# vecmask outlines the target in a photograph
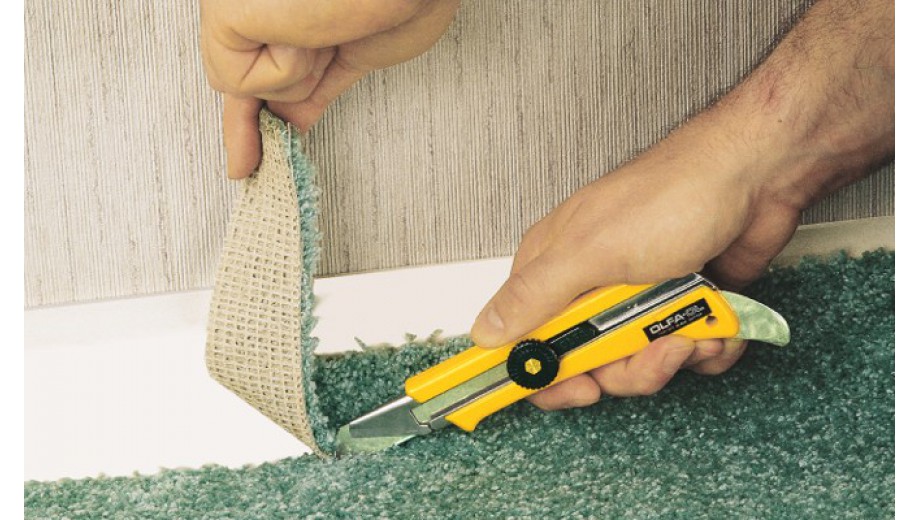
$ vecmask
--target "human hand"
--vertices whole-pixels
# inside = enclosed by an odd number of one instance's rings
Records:
[[[581,293],[602,285],[652,283],[702,270],[724,288],[738,288],[755,279],[791,238],[802,210],[828,194],[859,179],[891,159],[894,151],[894,1],[877,0],[855,3],[843,0],[818,1],[762,65],[712,108],[695,117],[663,141],[613,173],[581,189],[527,232],[515,257],[510,277],[479,315],[472,329],[473,340],[482,347],[495,347],[519,338],[557,313]],[[591,405],[604,392],[618,396],[650,394],[663,387],[678,369],[685,366],[704,374],[717,374],[731,367],[744,352],[744,344],[736,341],[691,341],[676,335],[658,339],[635,355],[556,384],[530,397],[536,405],[546,409]]]
[[[224,93],[223,125],[229,178],[245,178],[257,167],[261,158],[261,139],[258,129],[258,114],[265,100],[274,113],[305,131],[316,123],[328,105],[368,72],[401,63],[419,55],[432,46],[448,27],[459,5],[459,0],[415,0],[342,2],[333,0],[288,0],[225,2],[218,0],[201,0],[201,51],[209,82],[213,88]]]
[[[758,276],[789,239],[799,221],[800,208],[775,196],[766,188],[770,161],[754,149],[738,143],[722,123],[701,118],[618,170],[581,189],[527,232],[515,256],[510,277],[481,313],[471,332],[478,345],[496,346],[516,339],[552,317],[580,294],[595,287],[625,283],[633,284],[652,283],[708,268],[708,274],[727,288],[746,284]],[[592,404],[604,393],[617,396],[648,395],[661,389],[682,366],[703,374],[719,374],[733,365],[745,350],[744,342],[712,340],[694,342],[676,335],[658,339],[637,354],[554,385],[532,396],[530,400],[544,410]]]

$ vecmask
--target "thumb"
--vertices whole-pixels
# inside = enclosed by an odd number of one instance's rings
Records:
[[[561,311],[579,295],[595,286],[589,270],[577,263],[577,256],[549,249],[511,275],[480,313],[472,328],[471,335],[477,345],[488,348],[497,347],[516,339],[536,328]]]
[[[227,167],[228,177],[232,179],[241,179],[247,177],[259,166],[261,158],[261,135],[259,129],[259,113],[262,107],[262,101],[255,98],[242,98],[226,94],[222,97],[224,102],[223,115],[223,133],[224,145],[227,155]]]

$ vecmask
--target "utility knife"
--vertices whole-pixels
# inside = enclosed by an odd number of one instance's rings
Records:
[[[378,451],[452,425],[470,432],[486,417],[544,388],[638,352],[655,339],[671,334],[678,334],[694,340],[729,338],[752,340],[783,346],[789,342],[790,332],[785,319],[770,308],[745,296],[721,290],[703,276],[695,274],[654,285],[620,285],[600,288],[583,295],[558,315],[520,339],[497,348],[472,347],[406,380],[405,395],[342,426],[336,435],[336,453],[343,454]]]

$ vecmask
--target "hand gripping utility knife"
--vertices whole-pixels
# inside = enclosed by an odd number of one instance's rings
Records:
[[[621,285],[597,289],[580,297],[560,314],[518,341],[493,349],[474,346],[408,379],[405,383],[406,395],[348,423],[339,430],[335,441],[338,454],[375,451],[402,443],[418,435],[425,435],[451,424],[471,432],[482,419],[544,388],[638,352],[654,339],[674,333],[693,339],[741,338],[784,346],[789,342],[789,327],[780,315],[764,305],[741,295],[720,291],[708,280],[696,273],[654,285]]]

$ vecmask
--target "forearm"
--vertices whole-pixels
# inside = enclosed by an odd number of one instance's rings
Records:
[[[829,193],[857,180],[891,158],[894,150],[894,0],[821,0],[814,5],[761,65],[740,85],[713,107],[703,118],[726,127],[742,148],[754,151],[759,165],[748,175],[761,175],[767,194],[802,210]]]

